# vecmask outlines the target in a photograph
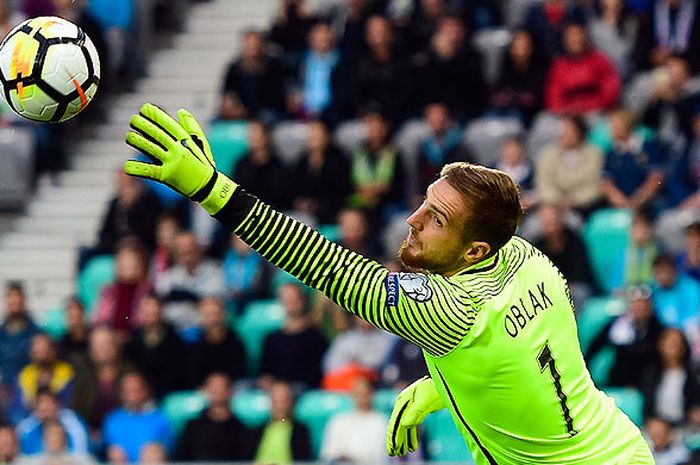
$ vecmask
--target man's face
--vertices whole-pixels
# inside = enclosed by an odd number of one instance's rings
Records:
[[[281,419],[290,417],[293,409],[293,402],[291,390],[287,384],[277,383],[272,386],[270,393],[271,416],[276,419]]]
[[[218,328],[225,325],[226,315],[221,303],[215,299],[205,298],[200,302],[199,307],[200,314],[203,328],[210,329]]]
[[[564,47],[567,53],[575,56],[581,54],[586,50],[587,42],[587,37],[585,28],[579,25],[570,25],[565,29],[563,41],[564,41]]]
[[[406,267],[414,269],[421,269],[437,273],[452,271],[461,267],[465,262],[464,256],[468,245],[464,239],[464,224],[469,215],[467,207],[460,193],[456,190],[444,179],[440,179],[428,187],[426,198],[420,207],[406,220],[410,227],[408,237],[404,241],[399,252],[400,259]]]
[[[281,286],[279,293],[279,299],[288,316],[299,316],[304,314],[305,307],[306,303],[302,292],[300,288],[293,284]]]
[[[17,316],[23,314],[25,305],[24,301],[24,297],[23,293],[15,289],[10,289],[5,295],[5,304],[6,312],[7,316]]]
[[[232,395],[231,384],[229,380],[225,376],[217,375],[213,375],[207,380],[206,389],[206,394],[210,402],[210,405],[221,406],[225,406],[229,404]]]
[[[34,414],[39,420],[43,422],[49,420],[54,420],[58,418],[60,407],[56,399],[49,395],[41,395],[38,396],[34,410]]]
[[[189,270],[197,267],[201,258],[199,246],[195,237],[191,234],[181,234],[176,241],[176,252],[178,264]]]
[[[0,462],[11,462],[18,454],[18,442],[16,437],[11,427],[4,427],[0,429]]]
[[[123,378],[121,386],[122,390],[121,394],[123,406],[128,410],[138,410],[148,401],[149,397],[148,389],[143,379],[139,376],[130,375]]]
[[[162,309],[161,304],[158,299],[153,298],[152,296],[146,296],[139,301],[139,313],[142,325],[146,327],[154,326],[160,324],[162,321]]]
[[[660,264],[653,268],[654,277],[659,285],[661,287],[665,289],[671,288],[675,284],[676,278],[676,273],[675,269],[671,266],[667,264]]]
[[[31,343],[30,352],[30,358],[32,362],[42,365],[52,363],[55,359],[55,352],[50,339],[46,336],[44,334],[35,336]]]

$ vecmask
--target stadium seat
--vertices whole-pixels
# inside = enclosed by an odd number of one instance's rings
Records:
[[[296,419],[303,423],[308,427],[311,438],[312,448],[314,457],[318,457],[321,443],[326,425],[330,418],[336,414],[348,411],[353,408],[353,403],[348,395],[326,391],[316,390],[311,390],[303,394],[299,399],[296,407],[295,414]]]
[[[593,297],[588,299],[582,309],[577,315],[577,321],[580,343],[582,351],[586,353],[592,341],[600,332],[613,318],[622,314],[625,310],[625,302],[623,299],[608,297]]]
[[[238,392],[232,397],[231,407],[236,417],[248,427],[253,428],[263,425],[268,419],[270,415],[270,399],[267,393],[261,390],[253,389]]]
[[[473,44],[482,57],[482,61],[485,80],[490,85],[495,85],[501,71],[502,61],[505,49],[509,46],[512,36],[511,32],[504,28],[484,28],[475,32],[472,39]]]
[[[31,129],[26,127],[9,127],[0,129],[0,169],[0,208],[16,208],[24,206],[30,197],[32,179],[34,167],[34,153],[35,137]]]
[[[114,257],[110,255],[92,257],[78,276],[78,292],[80,299],[83,303],[87,314],[91,314],[98,300],[103,287],[114,279],[115,271]]]
[[[317,229],[319,233],[327,239],[331,241],[337,242],[340,238],[340,232],[338,224],[325,224],[323,225],[319,225]]]
[[[276,125],[272,131],[271,136],[272,144],[281,160],[288,166],[293,166],[303,153],[307,145],[308,135],[308,124],[301,122],[282,122]]]
[[[610,292],[620,287],[623,283],[624,253],[628,243],[628,232],[631,222],[631,214],[628,210],[614,209],[602,209],[593,213],[584,227],[583,238],[586,244],[594,274],[599,284],[606,292]]]
[[[57,340],[61,338],[66,333],[66,325],[64,309],[61,306],[56,308],[51,308],[43,313],[40,326],[42,331],[48,334],[52,339]]]
[[[334,133],[334,137],[333,139],[337,146],[347,154],[350,154],[366,140],[367,136],[367,132],[365,124],[360,120],[349,120],[339,124]]]
[[[233,176],[235,166],[239,159],[243,157],[247,151],[248,147],[248,124],[244,122],[234,121],[218,121],[211,124],[207,132],[207,136],[218,170],[228,176]]]
[[[375,409],[385,414],[389,418],[391,414],[396,398],[400,391],[393,389],[382,389],[376,391],[374,395],[373,401],[373,405]]]
[[[499,159],[501,146],[506,139],[512,136],[517,135],[523,130],[522,123],[515,118],[483,117],[472,121],[465,129],[464,138],[465,144],[477,162],[490,167],[494,167],[497,163]]]
[[[253,376],[258,374],[263,343],[266,336],[272,332],[282,327],[284,319],[284,310],[280,304],[275,300],[257,300],[248,304],[244,310],[243,314],[236,324],[236,330],[245,347],[248,360],[248,373]]]
[[[180,391],[169,394],[162,400],[161,407],[164,413],[168,419],[173,430],[178,433],[183,429],[187,422],[197,417],[205,408],[207,404],[207,400],[203,394],[197,391]]]
[[[443,409],[427,416],[424,421],[427,452],[430,460],[434,462],[445,462],[474,463],[470,453],[462,437],[454,423],[448,409]]]
[[[638,426],[643,426],[643,420],[644,398],[641,392],[632,388],[606,388],[604,391],[606,394],[614,399],[618,407]]]
[[[555,114],[543,111],[538,114],[533,123],[527,138],[527,152],[531,160],[535,161],[543,149],[548,146],[557,142],[561,131],[561,119]]]

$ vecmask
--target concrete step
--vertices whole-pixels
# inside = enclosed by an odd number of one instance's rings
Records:
[[[46,234],[63,233],[83,234],[95,232],[100,224],[101,218],[94,216],[56,217],[25,217],[18,221],[15,230],[21,233],[42,233]]]
[[[131,149],[128,146],[118,154],[102,155],[104,154],[86,155],[74,157],[71,162],[72,168],[76,170],[110,170],[116,173],[121,167],[124,161],[130,154]],[[124,129],[122,132],[126,132]]]
[[[192,50],[196,49],[215,50],[219,51],[223,55],[232,55],[236,54],[240,47],[241,31],[230,30],[226,32],[217,32],[207,33],[203,31],[200,33],[189,35],[181,35],[176,37],[174,41],[175,45],[178,50]]]
[[[46,201],[32,203],[27,210],[27,216],[36,218],[45,217],[59,217],[63,218],[70,217],[86,217],[90,218],[96,216],[101,217],[107,208],[106,202],[94,202],[84,198],[82,201],[76,199],[75,201],[65,202]]]
[[[141,80],[137,86],[139,94],[152,94],[163,93],[182,94],[183,90],[192,88],[196,85],[198,92],[202,89],[207,89],[209,92],[214,91],[218,91],[221,85],[221,77],[213,74],[203,78],[197,79],[196,83],[190,78],[183,77],[167,78],[148,78]]]
[[[65,279],[73,274],[73,268],[68,268],[64,264],[57,265],[51,265],[37,266],[33,264],[21,265],[7,265],[0,263],[0,280],[10,280],[14,279],[18,280],[55,279]]]
[[[51,265],[56,265],[71,266],[75,263],[76,253],[72,248],[43,248],[39,249],[30,249],[26,250],[16,249],[8,249],[0,250],[0,264],[11,265],[42,265],[46,264]]]
[[[194,34],[227,33],[233,31],[240,30],[241,26],[249,28],[259,28],[266,27],[270,24],[270,20],[267,16],[262,15],[258,12],[249,12],[241,11],[233,20],[229,17],[192,17],[185,27],[187,33]]]
[[[98,204],[107,202],[113,195],[115,190],[113,185],[95,187],[77,187],[63,186],[47,188],[39,191],[35,198],[35,203],[46,202],[86,202]]]
[[[265,6],[265,11],[269,13],[270,18],[278,2],[267,0],[236,0],[234,1],[228,0],[223,2],[214,2],[196,5],[190,12],[190,18],[197,18],[238,17],[238,13],[246,11],[251,12],[255,14],[259,14],[263,5]]]
[[[70,187],[86,186],[95,187],[100,186],[104,187],[109,185],[110,189],[114,184],[114,179],[115,175],[114,171],[106,170],[93,170],[89,171],[67,171],[61,174],[61,184]]]
[[[0,237],[0,246],[4,249],[11,249],[29,250],[39,248],[59,248],[64,247],[70,249],[74,249],[80,245],[92,243],[96,232],[92,231],[88,233],[72,231],[68,232],[64,231],[51,232],[50,234],[37,232],[27,232],[13,231]]]

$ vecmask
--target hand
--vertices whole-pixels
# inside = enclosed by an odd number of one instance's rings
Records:
[[[389,423],[386,442],[388,456],[401,456],[409,452],[414,452],[418,448],[417,433],[417,426],[422,423],[426,416],[431,413],[446,407],[444,401],[437,392],[433,381],[430,377],[426,376],[416,381],[401,392],[396,400]]]
[[[133,116],[130,121],[131,131],[126,134],[126,143],[148,156],[154,163],[146,163],[129,159],[123,168],[127,174],[157,181],[167,185],[188,198],[198,202],[212,215],[216,214],[228,201],[237,187],[236,183],[216,171],[215,163],[208,143],[200,126],[190,113],[182,109],[178,111],[178,122],[163,110],[147,102],[141,108],[138,114]]]

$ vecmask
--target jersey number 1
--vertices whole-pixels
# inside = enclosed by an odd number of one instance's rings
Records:
[[[556,368],[555,362],[548,344],[546,343],[538,356],[538,361],[540,369],[542,373],[548,368],[554,382],[554,386],[558,397],[566,425],[567,431],[570,436],[576,435],[578,431],[573,428],[573,421],[567,403],[567,397],[562,388],[560,374]]]

